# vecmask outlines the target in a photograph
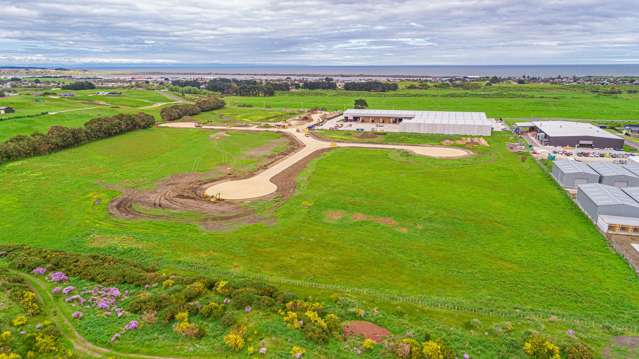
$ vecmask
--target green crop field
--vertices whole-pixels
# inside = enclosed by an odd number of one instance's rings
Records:
[[[576,330],[587,343],[600,351],[615,334],[636,334],[635,314],[639,309],[639,285],[635,274],[610,248],[586,218],[535,162],[505,150],[509,135],[497,133],[489,139],[490,147],[476,147],[474,157],[452,160],[429,159],[395,151],[356,149],[336,149],[313,161],[298,177],[297,193],[285,202],[265,201],[251,205],[267,220],[219,232],[174,220],[153,221],[116,219],[108,211],[109,202],[124,189],[149,189],[170,175],[197,172],[219,173],[217,169],[230,167],[242,174],[255,169],[269,153],[256,156],[254,150],[277,139],[277,134],[233,132],[220,139],[205,130],[152,129],[139,131],[41,157],[1,165],[0,187],[12,190],[0,193],[0,217],[8,219],[0,223],[0,243],[29,245],[85,253],[105,253],[142,262],[159,264],[164,271],[259,278],[308,295],[326,299],[333,293],[356,296],[368,312],[376,306],[381,313],[376,321],[399,334],[414,327],[446,338],[452,347],[480,357],[522,357],[521,338],[529,330],[539,330],[561,338],[568,329]],[[153,350],[133,340],[114,345],[119,350],[180,353],[184,350],[205,353],[205,349],[151,331],[139,339],[162,338]],[[441,136],[390,135],[368,140],[381,142],[439,143]],[[83,335],[95,342],[109,345],[104,330],[93,330],[88,323],[99,323],[100,329],[113,326],[98,318],[79,326]],[[334,344],[316,349],[328,356],[350,356]],[[506,320],[514,328],[507,333],[492,333]],[[478,329],[463,329],[471,318],[481,322]],[[395,303],[413,297],[414,304],[399,306]],[[273,329],[274,335],[285,335],[284,329]],[[262,326],[278,326],[265,319]],[[222,329],[216,326],[211,335],[218,335]],[[299,339],[308,348],[316,345]]]

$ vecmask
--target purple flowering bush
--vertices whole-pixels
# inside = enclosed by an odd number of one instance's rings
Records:
[[[125,330],[129,331],[136,330],[138,329],[139,325],[137,320],[133,320],[131,321],[125,325]]]
[[[75,287],[71,286],[68,286],[66,287],[62,290],[62,294],[67,295],[71,292],[75,290]]]
[[[49,274],[48,279],[53,282],[65,282],[69,280],[68,276],[63,272],[58,272],[53,272]]]
[[[33,275],[34,274],[40,275],[44,275],[46,272],[47,271],[46,268],[42,267],[37,267],[32,270]]]

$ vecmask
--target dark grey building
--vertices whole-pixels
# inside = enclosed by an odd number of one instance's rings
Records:
[[[593,162],[588,165],[600,175],[599,183],[617,187],[630,187],[639,186],[639,177],[622,166],[613,163],[600,161],[602,162]]]
[[[576,198],[577,203],[588,216],[596,223],[599,216],[602,215],[639,218],[639,203],[634,200],[618,187],[599,184],[586,184],[578,186]]]
[[[561,159],[553,162],[552,175],[561,186],[565,188],[575,188],[579,185],[589,183],[598,183],[600,175],[585,163],[569,159]]]
[[[562,147],[565,146],[595,148],[612,148],[618,150],[622,150],[624,146],[624,139],[589,123],[562,121],[536,121],[531,123],[537,132],[537,137],[542,143],[546,145]]]

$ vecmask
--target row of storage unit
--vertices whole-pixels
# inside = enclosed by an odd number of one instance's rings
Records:
[[[591,218],[604,233],[611,233],[631,235],[639,235],[639,187],[618,187],[597,183],[579,184],[576,197],[577,203],[587,216]]]
[[[568,159],[554,160],[552,171],[552,175],[559,184],[565,188],[576,188],[581,185],[592,183],[599,183],[620,188],[625,187],[635,187],[639,186],[639,164],[634,163],[630,163],[626,165],[621,165],[608,162],[596,162],[586,163]]]
[[[582,210],[597,226],[603,232],[609,234],[617,234],[639,236],[639,164],[631,161],[625,165],[621,165],[603,161],[586,163],[570,159],[554,160],[552,171],[553,178],[563,187],[569,189],[578,189],[575,198],[578,205]]]

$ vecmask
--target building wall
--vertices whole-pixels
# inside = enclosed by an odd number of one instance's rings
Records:
[[[404,119],[394,117],[374,116],[361,116],[359,117],[344,117],[345,121],[354,121],[364,123],[377,123],[392,124],[399,123]]]
[[[405,132],[441,134],[460,135],[483,136],[490,136],[492,131],[492,125],[473,125],[451,124],[438,124],[407,121],[400,124],[400,131]]]
[[[553,166],[552,175],[555,179],[562,187],[569,188],[576,188],[579,184],[592,183],[599,183],[599,176],[595,174],[587,173],[565,173],[560,169],[556,166]]]
[[[599,182],[607,185],[619,187],[634,187],[639,186],[639,177],[629,176],[621,175],[623,176],[601,176]],[[619,184],[624,183],[626,184]]]
[[[619,150],[622,150],[624,145],[624,140],[620,138],[618,139],[585,136],[585,137],[556,137],[545,136],[548,140],[548,145],[561,147],[566,146],[577,147],[580,141],[592,141],[595,148],[611,148]]]
[[[587,215],[589,217],[595,222],[597,218],[597,206],[592,201],[583,191],[579,190],[576,196],[576,200],[578,204]]]

